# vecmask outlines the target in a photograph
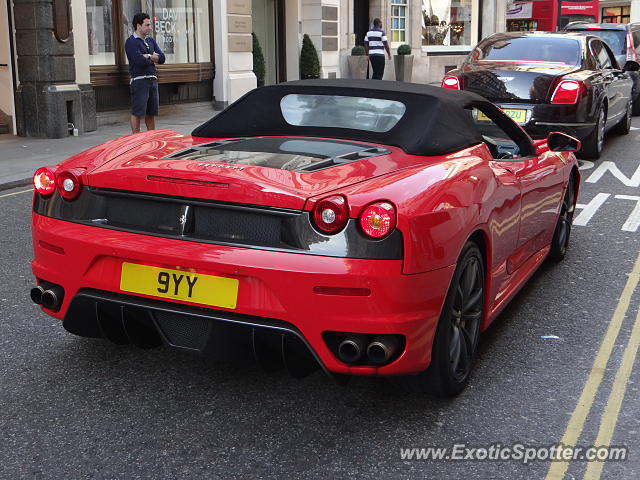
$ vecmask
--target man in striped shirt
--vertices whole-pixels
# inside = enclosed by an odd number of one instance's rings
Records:
[[[389,60],[391,60],[391,55],[390,50],[385,32],[382,29],[382,23],[379,18],[375,18],[373,22],[373,28],[367,32],[364,43],[366,52],[369,57],[373,71],[372,79],[382,79],[384,73],[385,63],[384,55],[386,50]]]

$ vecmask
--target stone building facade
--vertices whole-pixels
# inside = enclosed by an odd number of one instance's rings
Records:
[[[502,0],[0,0],[0,129],[21,135],[56,138],[67,135],[74,127],[81,133],[97,129],[100,116],[111,110],[127,110],[129,103],[129,78],[123,44],[132,31],[131,18],[139,11],[149,12],[154,28],[153,36],[167,55],[167,63],[158,68],[161,105],[194,101],[212,101],[216,107],[224,107],[257,86],[253,71],[252,32],[256,35],[264,53],[266,70],[265,83],[269,84],[298,79],[300,50],[303,35],[308,33],[318,52],[322,78],[350,77],[347,59],[354,45],[361,43],[374,18],[381,18],[394,52],[402,43],[411,45],[413,57],[412,82],[438,83],[446,71],[459,65],[476,42],[490,34],[506,29],[506,1]],[[629,0],[632,22],[640,9],[640,0]],[[384,79],[395,80],[393,64],[387,62]]]

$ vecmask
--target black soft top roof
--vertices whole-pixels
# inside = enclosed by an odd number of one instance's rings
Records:
[[[215,138],[257,136],[285,136],[289,135],[315,137],[336,138],[377,143],[399,147],[409,154],[434,156],[450,153],[484,141],[468,109],[472,107],[482,107],[482,111],[497,111],[497,115],[503,115],[495,106],[481,96],[468,92],[451,90],[433,86],[401,82],[339,79],[296,81],[258,88],[251,91],[213,118],[192,131],[193,136]],[[289,94],[339,95],[395,100],[402,102],[406,108],[405,114],[393,128],[386,132],[373,132],[347,128],[296,126],[288,124],[283,117],[280,107],[281,98]]]

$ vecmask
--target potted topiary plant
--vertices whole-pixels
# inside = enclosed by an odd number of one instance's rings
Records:
[[[301,51],[300,62],[300,79],[315,79],[320,78],[320,67],[318,55],[315,47],[311,39],[308,34],[304,34]]]
[[[347,57],[348,64],[351,76],[351,78],[356,79],[365,79],[367,71],[368,63],[368,57],[366,56],[366,52],[363,46],[359,45],[355,45],[351,51],[351,55]]]
[[[396,55],[394,55],[394,62],[396,78],[397,81],[410,82],[412,78],[413,56],[411,53],[411,45],[403,44],[398,47]]]
[[[252,50],[253,58],[253,71],[256,77],[258,87],[264,86],[265,76],[265,62],[263,53],[257,37],[252,31],[253,46]]]

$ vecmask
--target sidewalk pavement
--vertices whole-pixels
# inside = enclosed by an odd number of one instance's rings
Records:
[[[120,121],[114,124],[99,126],[97,130],[75,137],[71,136],[58,139],[51,139],[20,137],[8,134],[0,134],[0,191],[19,186],[29,185],[36,169],[42,166],[54,165],[71,156],[99,144],[131,133],[128,111],[107,115]],[[218,112],[214,110],[212,102],[200,102],[161,106],[160,114],[156,119],[156,129],[171,129],[188,136],[193,129],[212,117]]]

